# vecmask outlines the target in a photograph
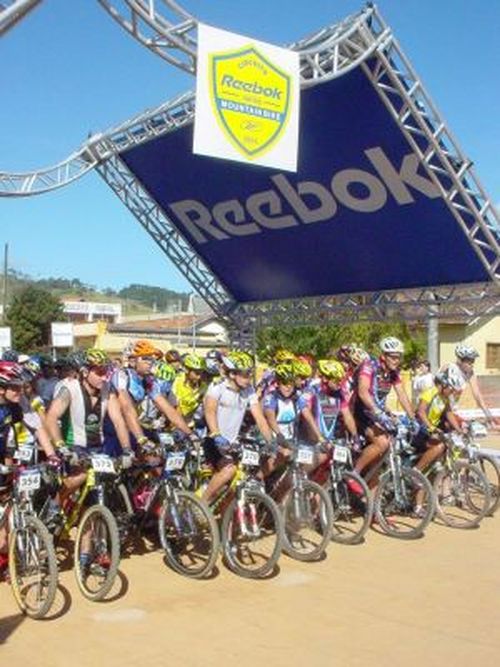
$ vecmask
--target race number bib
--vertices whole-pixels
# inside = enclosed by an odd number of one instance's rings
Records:
[[[169,453],[166,458],[165,465],[165,470],[170,472],[175,470],[179,470],[183,468],[185,462],[186,454],[182,452],[178,452],[174,453]]]
[[[19,461],[27,463],[31,461],[33,456],[34,448],[32,445],[20,445],[14,454],[14,458]]]
[[[245,465],[254,466],[258,466],[260,461],[259,453],[258,452],[248,448],[243,448],[242,457],[241,461]]]
[[[40,488],[41,482],[41,476],[39,471],[27,471],[21,473],[18,482],[18,487],[19,491],[23,492],[34,491]]]
[[[298,463],[308,465],[312,465],[314,458],[314,453],[311,447],[300,446],[297,451],[296,459]]]
[[[113,460],[109,456],[103,455],[96,456],[91,456],[91,461],[92,467],[96,473],[106,473],[113,474],[115,473],[115,469]]]
[[[348,447],[342,446],[338,446],[338,445],[334,447],[333,458],[333,460],[339,463],[346,463],[348,459]]]

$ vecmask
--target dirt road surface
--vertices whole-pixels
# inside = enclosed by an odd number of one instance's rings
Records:
[[[391,539],[370,530],[364,544],[350,547],[332,544],[324,561],[312,564],[300,563],[282,556],[278,575],[264,582],[239,579],[219,563],[218,573],[209,581],[192,581],[175,574],[164,565],[159,550],[122,560],[120,586],[113,600],[100,604],[86,601],[77,591],[72,571],[62,572],[54,619],[35,622],[19,614],[8,586],[0,583],[0,653],[2,665],[49,667],[116,667],[169,665],[191,667],[217,665],[221,667],[330,665],[354,666],[439,665],[497,667],[500,657],[500,513],[484,520],[478,530],[462,531],[431,524],[423,539],[408,542]],[[500,438],[488,444],[500,449]]]

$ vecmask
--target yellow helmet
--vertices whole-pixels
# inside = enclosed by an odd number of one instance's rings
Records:
[[[327,359],[318,361],[318,369],[320,374],[325,378],[336,382],[340,382],[345,376],[345,370],[343,366],[339,361]]]
[[[295,374],[297,378],[306,379],[312,376],[312,368],[310,364],[306,361],[301,359],[297,359],[292,362]]]
[[[275,352],[274,357],[274,363],[277,364],[285,362],[293,361],[296,359],[296,355],[292,352],[288,350],[284,349],[280,349]]]

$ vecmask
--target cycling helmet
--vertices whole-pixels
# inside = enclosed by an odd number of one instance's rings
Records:
[[[335,357],[340,361],[347,364],[350,364],[349,349],[352,346],[349,344],[345,344],[347,345],[342,345],[337,351]]]
[[[353,343],[348,346],[347,354],[349,362],[354,366],[358,366],[369,357],[368,353],[361,347]]]
[[[18,358],[17,363],[24,365],[30,358],[30,356],[26,354],[19,354]]]
[[[319,372],[324,378],[338,382],[344,378],[346,373],[344,367],[339,361],[335,360],[325,359],[327,360],[318,360],[318,368]]]
[[[184,359],[183,362],[184,367],[188,370],[201,371],[206,369],[205,359],[199,355],[192,353],[194,354],[187,354]]]
[[[474,347],[464,344],[458,344],[455,348],[455,354],[457,358],[461,360],[468,359],[474,360],[479,357],[479,353]]]
[[[68,359],[68,363],[70,367],[76,370],[80,370],[84,366],[86,365],[86,353],[83,351],[74,351],[69,354],[67,358]]]
[[[382,353],[393,353],[404,354],[404,346],[401,340],[397,339],[399,338],[389,336],[382,339],[379,344]]]
[[[53,368],[54,364],[53,360],[50,356],[46,355],[41,355],[39,359],[40,365],[42,369],[48,369]]]
[[[131,351],[130,356],[137,357],[161,357],[162,353],[147,340],[138,340],[133,346]]]
[[[215,361],[220,362],[222,359],[222,353],[217,350],[213,349],[209,351],[208,351],[205,357],[206,361],[212,360]]]
[[[304,379],[309,379],[312,375],[312,368],[310,364],[302,359],[298,358],[292,362],[294,373],[297,378]]]
[[[175,379],[177,374],[175,369],[171,365],[166,362],[159,361],[155,366],[153,370],[153,373],[155,377],[163,381],[171,382]]]
[[[249,371],[254,369],[254,361],[252,356],[247,352],[235,350],[230,352],[225,356],[223,358],[223,363],[227,370],[232,371]]]
[[[106,366],[109,362],[109,358],[106,353],[102,350],[97,348],[90,348],[85,351],[84,356],[84,364],[86,367],[101,366]]]
[[[290,362],[279,363],[275,368],[275,377],[278,382],[282,382],[286,384],[293,384],[297,376],[295,370],[295,362]]]
[[[288,350],[284,349],[280,349],[275,352],[274,357],[274,362],[277,364],[288,361],[293,361],[296,357],[294,353]]]
[[[0,386],[5,387],[9,385],[24,385],[25,379],[22,366],[14,362],[1,360],[0,363]]]
[[[442,386],[449,387],[456,391],[461,391],[465,384],[465,379],[459,368],[454,364],[449,364],[438,371],[435,377],[435,382],[442,385]]]
[[[39,376],[41,369],[41,365],[37,357],[29,357],[27,361],[23,365],[23,369],[29,373],[34,377]]]
[[[169,363],[180,362],[181,358],[180,354],[177,350],[173,349],[171,349],[165,353],[165,360]]]
[[[3,351],[1,359],[2,361],[13,362],[18,362],[19,355],[17,351],[16,350],[7,348]]]

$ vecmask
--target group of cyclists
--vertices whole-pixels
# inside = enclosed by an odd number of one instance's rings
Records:
[[[335,439],[347,439],[353,452],[354,470],[362,474],[385,455],[395,418],[387,408],[387,395],[393,389],[413,428],[413,446],[419,457],[415,466],[422,470],[444,455],[444,432],[463,428],[455,406],[468,383],[490,426],[499,426],[481,396],[473,368],[479,353],[472,346],[461,344],[456,347],[456,361],[441,368],[432,379],[432,384],[422,390],[416,403],[408,396],[400,375],[405,345],[391,335],[380,340],[378,356],[370,356],[359,344],[345,344],[322,360],[278,348],[269,367],[257,377],[255,355],[243,350],[212,350],[203,355],[193,352],[182,355],[174,349],[163,354],[151,341],[138,340],[119,359],[111,360],[103,350],[95,348],[74,352],[55,362],[48,357],[23,355],[11,350],[4,351],[0,364],[0,463],[15,461],[18,448],[27,442],[35,442],[47,464],[61,471],[61,450],[103,452],[131,465],[165,432],[201,443],[205,464],[213,472],[202,493],[208,505],[232,479],[236,470],[235,454],[242,434],[256,431],[275,453],[265,458],[261,473],[264,479],[282,464],[289,454],[288,441],[303,441],[315,446],[316,458],[309,472],[329,459]],[[54,503],[53,511],[56,516],[64,499],[83,483],[85,475],[76,467],[65,471],[62,488]],[[6,572],[8,536],[6,527],[0,528],[0,576]],[[5,481],[0,475],[0,500],[6,492]],[[349,482],[353,494],[361,492],[355,480]]]

